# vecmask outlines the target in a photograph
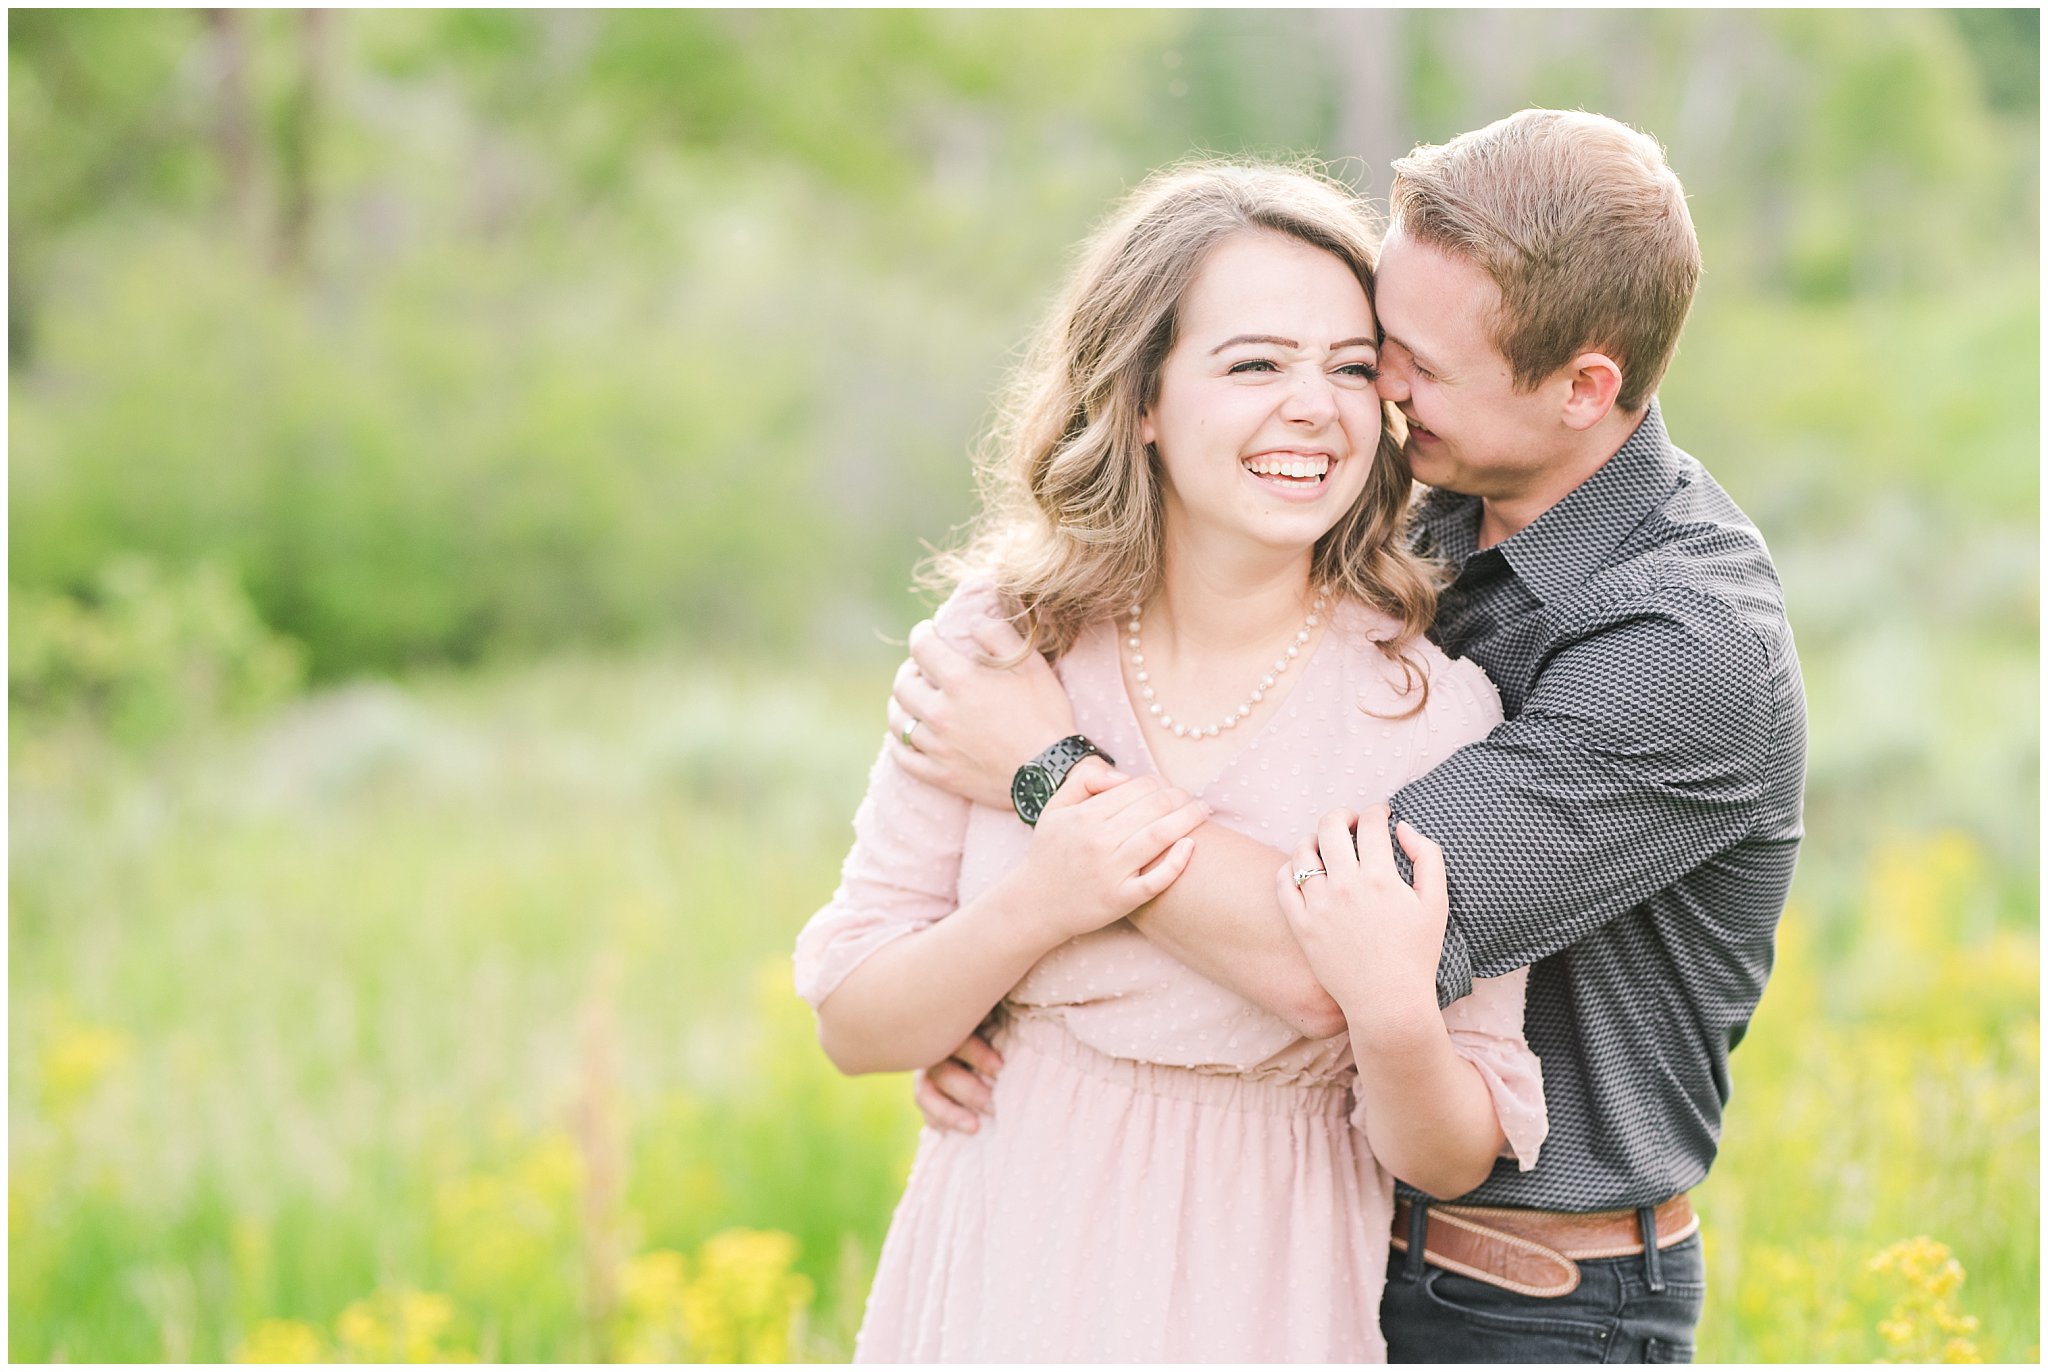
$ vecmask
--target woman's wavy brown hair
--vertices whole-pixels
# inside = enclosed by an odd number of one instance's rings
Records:
[[[964,546],[939,553],[921,570],[920,585],[942,592],[970,577],[990,577],[1009,605],[1030,648],[1056,660],[1088,625],[1147,600],[1161,576],[1164,507],[1157,461],[1140,437],[1141,418],[1156,398],[1161,365],[1176,342],[1180,304],[1209,254],[1222,240],[1246,232],[1277,233],[1329,252],[1347,264],[1371,300],[1378,240],[1372,216],[1355,192],[1314,166],[1201,160],[1156,172],[1130,194],[1081,247],[1074,271],[1007,387],[976,461],[983,506]],[[1404,651],[1432,620],[1437,584],[1431,567],[1408,550],[1404,535],[1413,486],[1392,406],[1384,406],[1381,436],[1364,492],[1313,550],[1312,578],[1393,616],[1401,630],[1381,648],[1407,670],[1411,685],[1421,673]]]

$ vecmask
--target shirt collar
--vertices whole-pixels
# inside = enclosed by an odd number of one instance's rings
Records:
[[[1682,474],[1680,458],[1668,439],[1657,403],[1653,400],[1640,424],[1616,453],[1588,478],[1522,530],[1496,546],[1516,576],[1545,602],[1568,592],[1587,579],[1638,524],[1678,483]],[[1415,515],[1437,556],[1458,567],[1476,552],[1482,504],[1480,498],[1433,489],[1420,501]]]

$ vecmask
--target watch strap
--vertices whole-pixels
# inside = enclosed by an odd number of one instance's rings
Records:
[[[1076,734],[1058,740],[1019,768],[1019,773],[1031,768],[1043,771],[1049,780],[1048,792],[1056,792],[1076,765],[1087,756],[1099,756],[1112,767],[1115,761],[1084,735]],[[1038,814],[1026,814],[1020,805],[1018,815],[1028,824],[1035,825]],[[1017,789],[1013,783],[1013,804],[1016,803]]]

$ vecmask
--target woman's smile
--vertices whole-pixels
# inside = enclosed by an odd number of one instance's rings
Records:
[[[1247,475],[1262,488],[1285,500],[1307,502],[1317,500],[1330,485],[1330,474],[1340,461],[1326,450],[1274,449],[1244,459],[1242,466]]]

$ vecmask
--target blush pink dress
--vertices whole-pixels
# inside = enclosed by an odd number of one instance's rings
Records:
[[[855,1355],[857,1361],[1385,1361],[1377,1317],[1392,1216],[1392,1178],[1374,1161],[1350,1085],[1356,1076],[1347,1036],[1317,1041],[1179,962],[1121,921],[1048,952],[990,1015],[994,1042],[1006,1060],[995,1086],[995,1114],[974,1134],[925,1130],[879,1261]],[[1501,719],[1498,696],[1479,668],[1418,645],[1431,679],[1427,708],[1409,719],[1381,719],[1413,703],[1397,695],[1401,675],[1372,643],[1393,626],[1376,611],[1344,602],[1285,700],[1215,744],[1238,752],[1200,793],[1218,821],[1288,852],[1330,807],[1375,804]],[[838,891],[798,936],[796,987],[815,1007],[876,948],[946,918],[1024,857],[1032,832],[1011,812],[971,804],[914,780],[899,767],[893,739],[875,764]],[[1491,1090],[1512,1156],[1529,1169],[1547,1129],[1539,1065],[1521,1033],[1526,970],[1486,981],[1444,1012],[1456,1050],[1476,1067]],[[1057,666],[1083,731],[1132,774],[1155,772],[1120,674],[1116,628],[1107,622],[1084,635]],[[941,635],[957,643],[989,598],[971,589],[954,595],[935,617]]]

